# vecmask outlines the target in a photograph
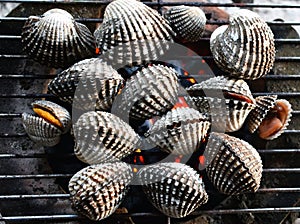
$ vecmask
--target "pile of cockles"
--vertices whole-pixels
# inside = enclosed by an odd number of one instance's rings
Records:
[[[34,113],[23,113],[22,120],[25,131],[34,142],[47,147],[54,146],[60,142],[61,136],[68,132],[74,137],[75,145],[74,152],[78,159],[87,164],[85,168],[76,173],[69,182],[70,199],[74,210],[92,220],[102,220],[114,213],[126,196],[132,181],[139,182],[149,200],[159,211],[170,217],[179,218],[187,216],[209,200],[200,171],[185,164],[167,161],[143,166],[135,174],[130,164],[125,163],[124,159],[138,150],[147,150],[146,146],[153,146],[164,152],[180,156],[187,156],[195,153],[205,143],[205,170],[210,181],[219,192],[228,195],[256,192],[259,188],[262,175],[262,161],[256,149],[249,143],[244,140],[234,137],[230,133],[238,131],[244,126],[248,127],[250,133],[256,133],[261,139],[271,140],[278,137],[289,124],[292,109],[288,101],[280,99],[275,95],[259,96],[254,98],[246,81],[258,79],[269,73],[275,60],[275,51],[274,38],[270,28],[256,13],[248,10],[240,10],[230,16],[228,25],[219,26],[212,34],[210,40],[210,47],[214,61],[223,72],[223,76],[218,76],[190,86],[185,89],[187,93],[184,97],[189,106],[180,107],[176,106],[181,93],[177,70],[167,64],[146,62],[163,54],[168,50],[172,42],[182,43],[199,41],[205,28],[206,20],[205,15],[199,7],[183,6],[168,7],[162,16],[155,10],[136,0],[113,0],[106,8],[102,23],[93,35],[83,24],[77,23],[69,13],[60,9],[52,9],[39,16],[30,16],[23,27],[22,38],[27,55],[40,63],[63,70],[48,83],[48,91],[66,104],[72,105],[73,111],[81,111],[77,118],[71,117],[71,112],[56,103],[45,100],[39,100],[32,103]],[[133,121],[142,123],[151,119],[152,123],[144,135],[139,135],[131,125]],[[129,78],[118,73],[116,66],[124,62],[129,67],[135,68]],[[97,47],[102,54],[95,55]]]

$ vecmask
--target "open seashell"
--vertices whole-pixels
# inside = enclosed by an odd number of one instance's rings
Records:
[[[61,134],[65,133],[70,130],[71,124],[71,118],[69,113],[66,109],[55,103],[49,101],[43,100],[39,100],[32,103],[33,109],[36,115],[23,112],[22,116],[22,120],[23,126],[29,137],[34,141],[44,146],[53,146],[59,143]]]
[[[262,121],[267,115],[270,110],[274,107],[277,99],[277,95],[268,95],[266,96],[259,96],[255,98],[256,103],[256,107],[249,113],[248,120],[248,128],[251,133],[254,133],[258,128]]]
[[[190,108],[178,108],[168,112],[167,114],[163,116],[157,121],[154,124],[149,131],[145,134],[146,138],[145,140],[150,144],[154,146],[158,146],[164,151],[175,154],[182,155],[186,155],[191,154],[199,148],[202,140],[204,139],[207,134],[210,124],[208,117],[194,109]]]
[[[92,111],[83,114],[73,126],[75,141],[75,148],[74,150],[77,157],[84,162],[90,164],[94,164],[106,162],[118,161],[132,153],[133,153],[136,148],[139,141],[139,137],[130,126],[118,117],[110,113],[98,111],[96,112]]]
[[[273,66],[275,58],[275,51],[274,36],[270,28],[265,21],[262,20],[259,15],[249,10],[243,9],[230,16],[229,21],[229,26],[225,25],[218,28],[212,34],[210,41],[210,46],[213,57],[217,65],[224,71],[228,72],[230,76],[237,78],[248,79],[257,79],[267,74]]]
[[[24,51],[31,57],[42,64],[45,64],[54,67],[66,67],[71,65],[75,62],[85,58],[92,57],[95,53],[95,39],[92,34],[86,26],[75,21],[71,14],[64,10],[55,8],[57,9],[52,9],[46,12],[41,16],[30,16],[27,20],[22,30],[22,41],[24,45]]]
[[[136,0],[114,0],[106,8],[102,24],[94,33],[98,46],[107,58],[111,60],[111,64],[117,65],[121,67],[135,63],[139,64],[144,61],[156,60],[160,56],[164,54],[169,48],[169,42],[172,42],[172,35],[173,33],[167,21],[155,10]]]
[[[276,138],[280,136],[287,127],[288,126],[291,119],[292,114],[292,110],[291,105],[287,100],[279,99],[281,100],[276,100],[274,107],[270,108],[265,117],[261,122],[258,128],[259,137],[267,140],[271,140]]]
[[[255,148],[245,141],[225,134],[212,132],[210,136],[212,139],[205,149],[207,157],[213,158],[206,170],[208,177],[215,187],[223,194],[234,195],[244,193],[251,193],[256,192],[260,185],[262,174],[262,162],[260,157]]]
[[[187,88],[187,91],[191,97],[195,104],[198,110],[203,113],[208,113],[211,117],[215,130],[221,131],[232,132],[239,130],[243,125],[248,115],[253,108],[255,108],[255,100],[253,97],[248,85],[245,81],[241,79],[237,79],[229,78],[222,76],[217,76],[209,79],[203,82],[199,83]]]
[[[131,167],[127,164],[122,162],[117,162],[115,163],[109,163],[93,165],[87,167],[81,170],[74,175],[69,182],[70,199],[72,203],[72,208],[76,211],[92,220],[101,220],[106,218],[116,211],[128,191],[133,175],[132,177]]]
[[[144,167],[137,174],[140,182],[147,197],[154,206],[165,215],[176,218],[181,218],[187,216],[201,205],[206,203],[208,199],[208,196],[205,190],[202,179],[196,171],[187,165],[179,163],[173,163],[160,163]]]
[[[181,5],[179,6],[174,6],[169,8],[164,15],[165,17],[169,22],[171,26],[174,30],[182,39],[187,41],[190,42],[195,42],[200,40],[205,29],[206,19],[204,12],[198,7],[194,7]]]
[[[93,58],[80,61],[62,72],[51,81],[48,85],[48,90],[53,94],[59,97],[63,101],[73,104],[73,108],[90,111],[91,110],[106,110],[110,109],[115,97],[123,86],[124,80],[118,72],[105,62],[98,58]]]
[[[177,72],[172,68],[161,65],[150,65],[143,68],[127,80],[126,84],[121,93],[116,99],[112,109],[112,112],[118,116],[127,119],[129,117],[140,120],[148,119],[153,117],[162,115],[172,108],[177,101],[178,90],[179,86],[177,76]]]

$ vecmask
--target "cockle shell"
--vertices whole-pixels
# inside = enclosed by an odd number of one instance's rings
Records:
[[[261,19],[259,15],[249,10],[243,9],[230,16],[229,21],[229,26],[225,25],[218,28],[212,34],[210,41],[210,46],[213,57],[218,66],[224,71],[228,72],[230,76],[237,78],[248,79],[257,79],[267,74],[273,66],[275,58],[275,51],[274,36],[269,26]]]
[[[178,108],[168,112],[168,113],[157,120],[147,133],[145,134],[147,142],[153,146],[158,146],[164,151],[175,154],[182,155],[186,155],[191,154],[198,149],[202,141],[207,134],[210,126],[210,122],[208,117],[194,109],[190,108]]]
[[[43,14],[42,16],[30,16],[27,20],[22,30],[22,41],[24,45],[24,51],[31,57],[42,64],[48,65],[52,67],[66,67],[72,65],[73,63],[82,59],[90,57],[94,55],[96,46],[95,43],[95,39],[92,34],[86,26],[75,21],[71,14],[64,10],[60,9],[51,9]]]
[[[135,63],[139,64],[144,61],[155,60],[169,49],[169,42],[172,42],[172,35],[173,33],[167,21],[155,10],[136,0],[114,0],[106,8],[102,25],[96,30],[94,34],[96,38],[97,44],[101,51],[105,55],[110,59],[112,64],[116,64],[121,67]]]
[[[173,68],[161,65],[150,65],[143,68],[134,75],[129,78],[126,82],[126,84],[121,93],[116,99],[112,109],[113,113],[125,119],[132,118],[142,120],[151,118],[155,116],[160,116],[170,110],[177,101],[178,90],[179,86],[178,82],[177,73]]]
[[[248,115],[253,108],[255,108],[255,100],[253,97],[248,85],[245,81],[241,79],[237,79],[229,78],[222,76],[217,76],[187,88],[187,91],[194,102],[198,110],[203,113],[207,113],[211,116],[212,120],[212,124],[216,129],[214,130],[230,132],[236,131],[240,129],[244,123]]]
[[[61,135],[65,133],[70,130],[71,124],[71,118],[69,113],[66,109],[55,103],[49,101],[43,100],[39,100],[32,103],[33,109],[37,115],[24,112],[22,115],[22,120],[23,126],[29,137],[34,141],[44,146],[53,146],[59,143]]]
[[[123,158],[134,152],[139,141],[139,137],[130,126],[118,117],[107,112],[97,111],[98,112],[91,111],[82,114],[74,125],[73,125],[75,141],[75,148],[74,150],[77,157],[84,162],[90,164],[94,164],[121,160]]]
[[[93,165],[87,167],[81,170],[74,175],[69,182],[70,199],[72,203],[72,208],[76,211],[92,220],[101,220],[106,218],[112,214],[119,206],[123,200],[127,192],[133,176],[131,171],[131,167],[127,164],[122,162],[117,162],[115,163],[108,163]]]
[[[291,105],[287,100],[278,100],[276,95],[270,95],[266,96],[260,96],[256,98],[256,108],[249,113],[248,120],[248,128],[251,133],[253,133],[258,130],[259,137],[268,140],[272,140],[280,136],[287,127],[291,119],[292,114],[292,110]]]
[[[248,118],[248,128],[251,133],[254,133],[257,129],[261,123],[263,119],[267,116],[268,112],[274,107],[277,99],[277,95],[269,95],[265,96],[260,96],[255,98],[256,103],[256,107],[249,113]]]
[[[225,134],[212,132],[210,136],[213,140],[207,146],[205,150],[208,157],[214,157],[206,169],[208,177],[213,184],[221,193],[231,195],[256,192],[260,185],[262,174],[262,161],[256,149],[247,142],[243,140]]]
[[[202,36],[203,30],[204,32],[206,22],[206,18],[204,12],[198,7],[194,7],[181,5],[179,6],[174,6],[169,8],[164,15],[165,17],[169,22],[171,26],[178,35],[184,40],[191,42],[195,42],[200,40]]]
[[[208,199],[208,196],[205,190],[204,185],[200,176],[195,170],[185,164],[168,162],[170,163],[160,163],[144,167],[137,174],[144,191],[151,203],[161,212],[168,216],[176,218],[181,218],[187,216],[201,205],[206,203]]]
[[[105,62],[98,58],[92,58],[80,61],[69,68],[63,71],[48,84],[48,90],[53,94],[59,97],[63,101],[70,103],[75,108],[86,110],[106,110],[110,109],[115,97],[123,86],[124,80],[118,72]]]

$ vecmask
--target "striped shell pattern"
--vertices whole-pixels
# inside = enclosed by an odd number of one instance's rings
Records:
[[[132,174],[130,166],[128,164],[121,162],[115,163],[108,163],[93,165],[87,167],[81,170],[74,175],[69,182],[70,199],[74,210],[92,220],[101,220],[106,218],[112,214],[119,206],[128,192],[129,185],[132,179]]]
[[[99,111],[95,112],[92,111],[82,114],[73,126],[75,141],[75,148],[74,150],[77,157],[84,162],[90,164],[94,164],[114,161],[118,161],[134,152],[139,142],[139,137],[130,126],[118,117],[110,113]]]
[[[73,104],[73,108],[79,109],[87,111],[94,110],[106,110],[110,109],[115,97],[123,86],[124,80],[118,72],[105,62],[98,58],[92,58],[83,60],[73,65],[56,76],[48,85],[48,90],[53,94],[59,97],[63,101]]]
[[[206,157],[213,158],[206,170],[208,177],[213,184],[221,193],[231,195],[256,192],[260,185],[262,174],[262,161],[256,149],[247,142],[243,140],[224,134],[212,132],[210,136],[213,140],[206,146]]]
[[[25,130],[29,137],[35,142],[44,146],[53,146],[59,143],[62,134],[63,134],[70,130],[71,124],[71,117],[69,113],[66,109],[55,103],[49,101],[43,100],[39,100],[32,103],[33,110],[37,113],[33,114],[24,112],[22,115],[22,123]]]
[[[27,20],[22,30],[22,40],[24,47],[24,51],[31,57],[42,64],[57,68],[58,67],[67,67],[80,60],[93,56],[96,48],[95,39],[92,34],[86,26],[75,21],[71,14],[70,14],[64,10],[55,8],[46,12],[41,16],[30,16]]]
[[[216,63],[223,71],[228,72],[228,75],[236,78],[249,79],[257,79],[267,74],[273,66],[275,58],[275,51],[274,36],[270,28],[265,21],[260,18],[259,15],[249,10],[243,9],[230,16],[229,21],[229,25],[222,26],[216,29],[211,36],[210,41],[210,46],[213,57]]]
[[[199,148],[202,141],[208,133],[210,126],[210,122],[208,117],[194,109],[190,108],[178,108],[168,112],[167,114],[163,116],[157,121],[154,124],[146,134],[146,141],[153,146],[159,146],[160,149],[169,153],[181,155],[187,155],[191,154]]]
[[[154,206],[165,215],[176,218],[181,218],[187,216],[201,205],[206,203],[208,199],[208,196],[206,192],[201,178],[195,170],[185,164],[168,162],[170,163],[160,163],[144,167],[137,174],[140,182],[147,197]]]

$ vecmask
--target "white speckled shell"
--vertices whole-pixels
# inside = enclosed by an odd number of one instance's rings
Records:
[[[179,163],[173,163],[160,163],[144,167],[137,174],[144,191],[151,203],[161,212],[168,216],[176,218],[181,218],[186,216],[203,204],[207,202],[208,198],[202,179],[196,171],[187,165]]]
[[[97,112],[92,111],[83,114],[73,126],[75,141],[75,148],[74,150],[77,157],[84,162],[90,164],[94,164],[121,160],[123,158],[134,152],[139,141],[139,137],[130,126],[118,117],[110,113],[97,111]]]
[[[287,106],[288,110],[287,118],[283,125],[283,127],[277,132],[273,135],[272,135],[267,138],[264,139],[268,140],[272,140],[279,137],[284,131],[288,126],[291,120],[292,114],[292,110],[293,112],[291,105],[287,100],[283,99],[279,99],[277,100],[276,101],[276,105],[279,102],[283,103]]]
[[[121,94],[117,97],[113,107],[115,109],[111,110],[120,117],[127,119],[129,115],[132,118],[139,119],[141,120],[151,118],[155,116],[159,116],[165,113],[172,108],[177,101],[178,88],[179,86],[177,76],[177,72],[172,68],[166,66],[160,65],[154,65],[145,67],[139,71],[134,75],[128,79],[125,86],[122,90]]]
[[[191,97],[195,104],[198,110],[203,113],[208,113],[212,118],[212,125],[214,125],[215,130],[221,131],[232,132],[239,130],[243,125],[247,117],[251,110],[255,108],[255,100],[253,97],[248,85],[244,80],[240,79],[232,79],[221,76],[211,78],[203,82],[199,83],[187,88],[187,91]],[[248,102],[236,99],[228,99],[223,96],[221,92],[226,92],[239,94],[245,96],[250,99],[254,103],[248,103]],[[208,93],[205,97],[205,92]]]
[[[149,131],[145,134],[146,138],[145,140],[150,144],[154,146],[158,146],[164,151],[175,154],[182,155],[186,155],[191,154],[200,147],[201,142],[207,134],[210,124],[208,117],[194,109],[190,108],[178,108],[168,112],[167,114],[163,116],[157,121],[154,124]]]
[[[128,164],[121,162],[109,163],[93,165],[87,167],[81,170],[74,175],[69,182],[70,199],[72,203],[72,208],[76,211],[92,220],[101,220],[106,218],[116,211],[123,200],[128,190],[132,177],[131,167]]]
[[[267,74],[272,67],[275,59],[275,50],[274,37],[272,32],[268,25],[259,17],[259,15],[249,10],[243,9],[230,16],[229,21],[229,26],[225,25],[218,28],[212,34],[210,41],[210,47],[215,61],[222,70],[228,72],[230,76],[246,79],[257,79]]]
[[[204,29],[205,29],[206,19],[204,12],[198,7],[194,7],[181,5],[182,6],[174,6],[169,8],[164,15],[167,20],[169,21],[171,26],[178,35],[184,40],[191,42],[195,42],[200,40],[202,36]]]
[[[262,174],[262,161],[256,149],[248,143],[240,139],[224,134],[212,132],[210,136],[214,140],[209,144],[208,144],[205,150],[208,157],[215,156],[206,169],[207,174],[210,180],[221,193],[232,195],[246,193],[256,192],[260,185]]]
[[[260,96],[255,98],[256,102],[256,107],[249,113],[248,120],[248,128],[251,133],[254,133],[257,129],[261,123],[262,121],[267,115],[270,110],[270,109],[274,107],[277,99],[277,95],[269,95],[267,96]]]
[[[98,58],[93,58],[89,59],[86,59],[75,64],[62,72],[48,84],[48,90],[53,94],[57,96],[62,100],[71,104],[75,102],[72,107],[86,110],[106,110],[110,109],[115,97],[123,86],[124,80],[118,72],[105,62]]]
[[[22,41],[24,45],[24,51],[31,57],[42,64],[48,65],[52,67],[66,67],[71,65],[75,62],[85,58],[90,57],[95,54],[95,39],[90,31],[85,25],[75,22],[74,18],[67,12],[61,9],[51,9],[39,17],[37,16],[30,16],[24,25],[21,36],[22,36]]]
[[[71,126],[71,117],[69,113],[66,109],[55,103],[49,101],[43,100],[39,100],[32,103],[32,106],[35,107],[37,106],[43,109],[52,113],[61,123],[63,127],[59,128],[50,123],[41,117],[31,114],[24,112],[22,115],[22,123],[25,130],[28,135],[33,141],[38,143],[44,146],[53,146],[59,143],[61,134],[63,134],[70,130]]]
[[[172,42],[172,31],[167,21],[155,10],[136,0],[114,0],[106,8],[102,25],[94,33],[98,46],[104,54],[116,64],[125,65],[135,63],[140,63],[143,61],[155,60],[165,52],[169,47],[169,42]]]

